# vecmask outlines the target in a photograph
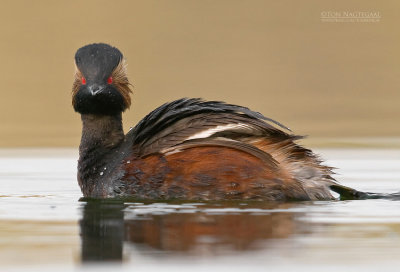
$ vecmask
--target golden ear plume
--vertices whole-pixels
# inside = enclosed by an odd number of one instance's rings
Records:
[[[113,80],[113,83],[121,94],[123,96],[126,108],[129,108],[131,104],[131,100],[130,95],[132,93],[131,86],[132,86],[129,82],[127,75],[127,65],[125,59],[121,59],[121,60],[114,70],[111,75]]]

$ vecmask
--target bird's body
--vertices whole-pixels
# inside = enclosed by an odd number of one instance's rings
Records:
[[[77,68],[77,74],[73,88],[73,103],[75,110],[82,115],[83,128],[78,167],[78,180],[84,196],[99,198],[122,197],[133,197],[143,199],[223,200],[237,199],[260,200],[325,200],[332,199],[331,188],[352,189],[338,185],[331,176],[331,168],[323,165],[317,156],[310,150],[302,147],[294,142],[302,137],[293,135],[281,124],[247,108],[214,101],[204,101],[200,99],[181,99],[163,105],[149,114],[124,136],[121,114],[130,105],[129,84],[125,73],[123,57],[119,50],[105,44],[92,44],[79,49],[75,57]]]

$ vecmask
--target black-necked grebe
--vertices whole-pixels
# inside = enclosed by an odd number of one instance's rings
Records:
[[[97,198],[132,197],[144,199],[221,200],[326,200],[333,199],[331,189],[340,193],[354,195],[357,191],[340,185],[331,177],[332,169],[321,164],[321,160],[312,151],[294,143],[302,137],[291,134],[289,130],[279,123],[247,108],[220,102],[186,98],[164,104],[149,114],[124,136],[121,113],[130,106],[130,86],[126,73],[125,62],[122,54],[117,48],[100,43],[83,46],[75,54],[76,75],[73,87],[73,108],[81,114],[83,126],[78,167],[78,181],[84,196]]]

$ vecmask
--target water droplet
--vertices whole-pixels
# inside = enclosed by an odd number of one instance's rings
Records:
[[[106,168],[108,167],[104,167],[104,170],[108,169]]]
[[[105,173],[102,172],[100,172],[100,176],[101,176]]]
[[[128,165],[130,162],[130,160],[128,160],[127,163]]]

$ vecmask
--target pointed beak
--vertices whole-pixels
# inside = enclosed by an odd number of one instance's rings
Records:
[[[90,93],[94,96],[102,92],[105,88],[105,86],[97,85],[98,84],[95,84],[88,86],[88,89]]]

